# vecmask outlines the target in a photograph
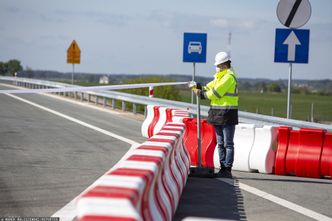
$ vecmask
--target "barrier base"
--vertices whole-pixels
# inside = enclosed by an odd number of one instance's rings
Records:
[[[190,167],[190,172],[189,177],[193,177],[208,178],[212,178],[216,177],[216,175],[214,171],[214,168],[210,168],[196,167]]]

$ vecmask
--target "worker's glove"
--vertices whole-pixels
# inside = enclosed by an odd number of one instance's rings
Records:
[[[201,98],[202,94],[202,90],[198,89],[194,89],[193,92],[197,95],[195,96],[200,96]]]

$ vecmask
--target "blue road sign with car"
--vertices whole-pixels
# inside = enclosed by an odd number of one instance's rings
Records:
[[[309,39],[310,31],[305,29],[276,29],[275,43],[275,47],[274,62],[289,63],[308,63],[309,51]]]
[[[192,62],[205,63],[206,61],[206,54],[207,38],[207,34],[205,33],[184,33],[183,57],[183,62]]]

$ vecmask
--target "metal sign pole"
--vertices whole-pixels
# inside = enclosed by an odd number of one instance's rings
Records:
[[[195,74],[196,70],[195,69],[195,64],[197,63],[193,62],[193,70],[192,81],[195,81]],[[194,104],[194,96],[195,96],[193,91],[192,90],[191,103]]]
[[[201,141],[201,133],[200,114],[200,96],[197,96],[196,100],[197,102],[197,141],[198,159],[198,163],[197,167],[191,167],[190,170],[190,176],[197,177],[215,177],[214,170],[213,168],[202,167]]]
[[[201,152],[201,133],[200,116],[200,96],[196,96],[197,106],[197,135],[198,151],[198,167],[202,168]]]
[[[71,82],[73,85],[74,81],[74,62],[72,65],[72,77]]]
[[[291,93],[292,77],[292,63],[289,63],[289,72],[288,87],[288,91],[287,108],[287,119],[289,119],[293,116],[291,116],[292,112],[292,106],[291,97]]]

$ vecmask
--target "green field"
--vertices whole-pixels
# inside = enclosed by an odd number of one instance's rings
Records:
[[[287,93],[263,93],[244,91],[239,91],[239,109],[242,111],[264,114],[265,115],[271,115],[281,117],[286,117],[287,105]],[[314,108],[313,114],[315,122],[332,122],[332,97],[315,94],[293,94],[292,97],[293,110],[292,113],[292,118],[301,120],[310,121],[311,119],[311,107],[313,102]],[[186,90],[181,90],[181,96],[183,100],[188,102],[191,100],[190,93]],[[203,99],[202,104],[205,105],[209,105],[209,102]]]

